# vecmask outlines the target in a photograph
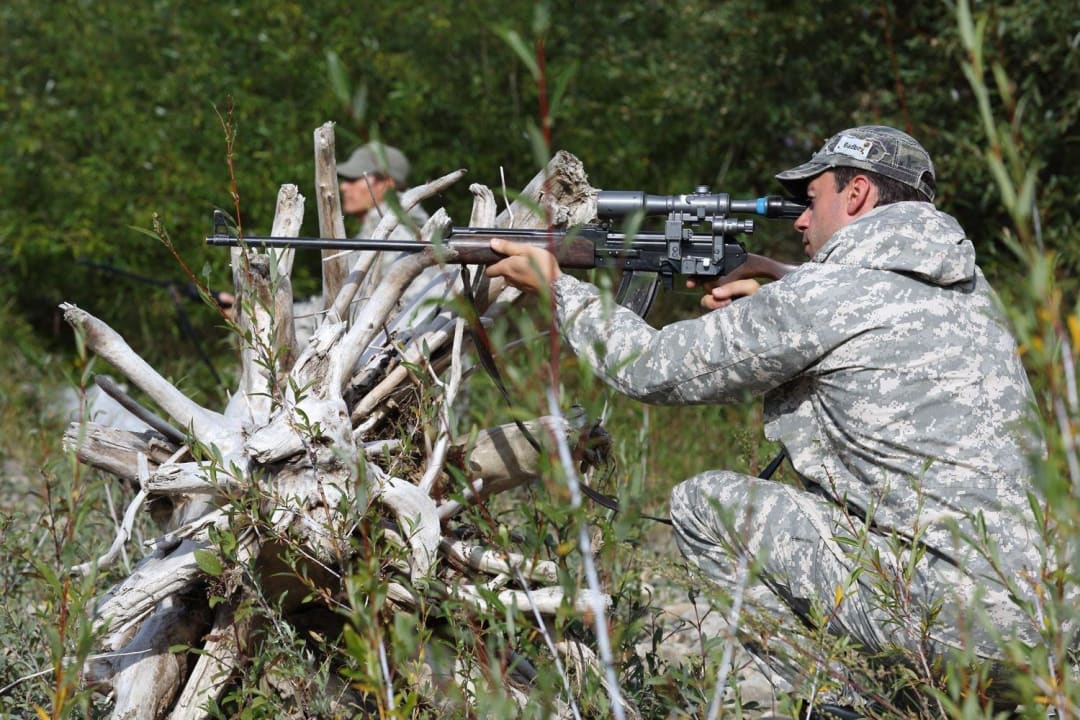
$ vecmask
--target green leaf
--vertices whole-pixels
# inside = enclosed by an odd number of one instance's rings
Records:
[[[1017,198],[1015,213],[1018,222],[1025,222],[1030,218],[1034,208],[1034,203],[1035,185],[1037,181],[1037,175],[1036,168],[1030,167],[1024,177]]]
[[[529,71],[534,80],[538,80],[540,76],[540,72],[534,52],[526,46],[520,35],[515,30],[504,28],[494,28],[493,31],[512,49]]]
[[[223,563],[216,553],[202,548],[194,550],[195,560],[200,569],[209,575],[216,577],[221,575],[224,571]]]
[[[1002,203],[1011,211],[1016,207],[1017,199],[1015,189],[1004,165],[1000,158],[991,152],[986,154],[987,164],[997,182],[1002,198]]]
[[[366,119],[369,104],[368,97],[368,87],[366,83],[361,83],[353,97],[351,108],[354,120],[359,123],[363,123]]]
[[[350,102],[350,96],[349,83],[344,69],[337,54],[332,50],[326,51],[327,68],[331,87],[335,95],[342,104],[347,106]]]
[[[574,61],[564,68],[555,76],[553,86],[551,90],[549,102],[549,115],[552,120],[559,116],[564,98],[570,81],[574,76],[578,69],[578,62]]]
[[[550,157],[550,150],[543,134],[535,122],[529,119],[527,123],[527,132],[534,161],[539,168],[547,167]]]
[[[959,0],[957,4],[956,13],[958,29],[964,47],[969,50],[975,46],[975,38],[974,25],[968,0]]]
[[[1015,103],[1012,84],[1008,77],[1004,67],[998,63],[994,63],[991,67],[991,72],[994,78],[999,93],[1006,107],[1012,107]]]

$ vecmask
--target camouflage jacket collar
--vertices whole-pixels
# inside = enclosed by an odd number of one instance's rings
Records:
[[[975,272],[975,249],[956,219],[925,202],[902,202],[876,208],[838,231],[813,258],[814,262],[844,265],[912,274],[932,283],[944,286],[973,280]]]

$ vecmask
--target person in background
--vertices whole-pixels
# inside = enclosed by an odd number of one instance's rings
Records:
[[[408,189],[410,164],[404,153],[398,148],[376,142],[371,142],[355,149],[346,161],[337,166],[343,214],[358,221],[359,227],[356,237],[369,238],[386,211],[385,200],[388,191],[395,190],[400,193]],[[417,227],[421,227],[429,216],[418,203],[408,214]],[[396,239],[414,239],[408,227],[400,225],[392,236]]]
[[[401,193],[408,189],[410,163],[405,154],[395,147],[374,141],[354,149],[347,160],[337,166],[343,216],[357,220],[359,227],[354,237],[370,239],[385,214],[392,212],[386,201],[389,192]],[[450,283],[457,273],[433,266],[422,272],[411,284],[399,302],[399,306],[411,315],[410,324],[418,319],[409,307],[433,291],[441,295],[445,287],[433,287],[433,281],[440,279]],[[403,255],[398,252],[381,252],[373,263],[357,295],[361,300],[375,292],[391,265]],[[420,229],[428,219],[428,214],[418,202],[390,233],[389,240],[418,240]],[[367,251],[357,251],[349,254],[349,266],[354,267]]]

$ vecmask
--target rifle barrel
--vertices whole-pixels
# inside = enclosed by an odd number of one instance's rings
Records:
[[[242,239],[227,234],[217,233],[206,237],[206,244],[213,246],[239,246],[244,245],[271,248],[370,250],[408,252],[420,252],[437,244],[415,240],[372,239],[368,238],[277,237],[248,236]],[[473,248],[482,244],[486,246],[492,238],[501,238],[513,241],[532,241],[552,239],[556,242],[567,236],[568,232],[561,230],[454,227],[442,242],[453,246]]]
[[[416,252],[431,247],[430,243],[415,241],[361,239],[357,238],[340,239],[336,238],[302,237],[279,238],[275,237],[251,237],[239,238],[227,235],[211,235],[206,237],[206,244],[214,246],[240,246],[245,245],[253,247],[310,249],[373,250],[387,250],[409,252]]]

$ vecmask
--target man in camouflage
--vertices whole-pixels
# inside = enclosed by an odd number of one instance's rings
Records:
[[[740,558],[749,558],[761,570],[744,594],[774,617],[794,625],[827,623],[828,632],[852,639],[868,654],[899,650],[931,664],[952,649],[967,649],[986,659],[1000,654],[994,633],[1037,643],[1037,631],[1009,593],[1030,599],[1039,561],[1027,508],[1032,475],[1026,459],[1039,445],[1029,419],[1034,400],[1012,336],[975,258],[974,246],[954,219],[934,208],[935,177],[931,158],[915,139],[890,127],[864,126],[837,133],[806,163],[776,176],[787,189],[810,203],[795,223],[810,261],[776,282],[758,286],[754,280],[707,286],[702,305],[715,311],[656,330],[635,315],[604,300],[596,288],[560,272],[554,258],[543,251],[496,240],[493,249],[511,256],[488,270],[527,290],[550,282],[556,300],[558,328],[570,346],[620,392],[652,404],[738,403],[748,391],[765,397],[766,436],[783,444],[803,487],[722,471],[706,471],[673,489],[670,512],[680,550],[712,580],[736,590]],[[794,681],[798,659],[779,656],[776,646],[759,648],[773,667]],[[990,540],[1001,563],[992,563],[959,534]]]

